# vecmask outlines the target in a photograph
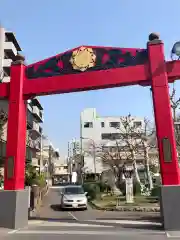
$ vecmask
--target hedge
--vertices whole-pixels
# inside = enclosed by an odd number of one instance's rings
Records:
[[[93,200],[97,198],[100,194],[100,188],[98,183],[84,183],[83,187],[85,192],[87,192],[90,199],[91,200]]]

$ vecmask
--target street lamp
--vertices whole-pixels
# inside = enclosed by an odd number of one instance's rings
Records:
[[[96,151],[95,141],[93,139],[84,137],[79,137],[82,139],[86,140],[90,140],[93,144],[92,143],[93,149],[93,156],[94,170],[95,175],[96,173],[96,153],[95,149]],[[81,144],[81,155],[82,153],[82,142]]]

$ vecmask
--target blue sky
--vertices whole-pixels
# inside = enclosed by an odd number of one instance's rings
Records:
[[[0,21],[3,26],[9,30],[14,31],[26,57],[28,64],[57,54],[69,49],[82,45],[94,45],[126,47],[135,47],[145,48],[149,33],[155,31],[160,33],[161,38],[165,43],[165,47],[166,57],[169,58],[171,48],[174,42],[180,40],[179,18],[180,0],[175,0],[171,1],[157,0],[146,1],[140,0],[75,0],[54,0],[50,1],[38,0],[25,1],[19,0],[14,1],[10,0],[1,0],[1,8]],[[80,113],[84,108],[91,107],[97,108],[99,115],[126,115],[130,112],[134,115],[152,118],[153,114],[152,105],[149,89],[141,87],[127,87],[125,88],[120,88],[78,93],[41,97],[41,101],[44,108],[44,130],[49,136],[55,146],[60,149],[62,155],[67,154],[67,143],[71,138],[79,136],[79,127]],[[176,82],[178,96],[180,94],[180,83]]]

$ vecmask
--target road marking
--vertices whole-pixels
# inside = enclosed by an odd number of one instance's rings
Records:
[[[18,232],[19,230],[20,232],[20,229],[16,229],[16,230],[9,231],[8,234],[13,234]]]
[[[108,228],[113,228],[114,226],[101,225],[93,224],[76,223],[61,222],[44,222],[43,225],[43,227],[55,226],[66,227],[66,226],[69,227],[87,227],[98,228],[100,227],[105,228],[110,227]]]
[[[45,221],[37,220],[29,220],[28,223],[28,225],[38,225],[43,223]]]
[[[75,216],[70,212],[67,213],[75,220],[78,221],[78,218]]]
[[[134,236],[136,233],[136,236],[141,235],[147,235],[148,231],[141,232],[133,231],[81,231],[58,231],[54,230],[56,231],[47,230],[49,231],[39,230],[24,230],[14,233],[17,235],[26,235],[24,234],[33,235],[68,235],[99,235],[106,236],[104,235],[115,236]],[[159,232],[155,232],[155,234],[160,235],[164,234],[165,233]]]
[[[89,220],[87,221],[102,223],[111,223],[120,224],[139,225],[151,225],[158,226],[162,226],[162,224],[160,223],[155,222],[143,221],[127,220],[109,220],[103,219],[105,220]]]

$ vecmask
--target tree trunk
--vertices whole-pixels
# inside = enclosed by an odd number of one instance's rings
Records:
[[[141,182],[138,171],[137,166],[136,160],[134,158],[133,164],[135,177],[136,181],[141,185],[142,185]]]
[[[149,163],[149,153],[148,155],[149,149],[146,143],[144,143],[144,154],[145,164],[145,168],[148,180],[149,185],[149,189],[152,190],[153,188],[153,184],[152,177],[150,172]]]

